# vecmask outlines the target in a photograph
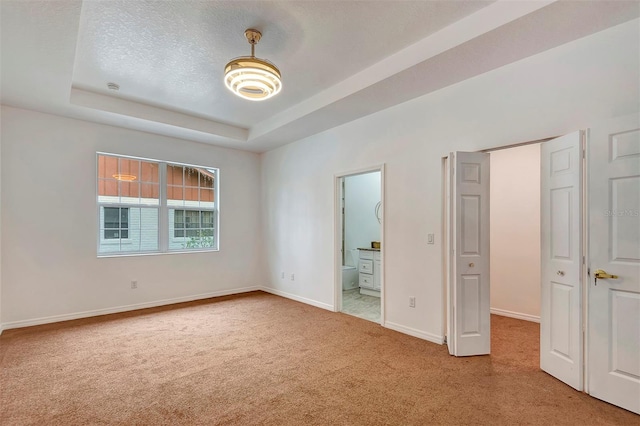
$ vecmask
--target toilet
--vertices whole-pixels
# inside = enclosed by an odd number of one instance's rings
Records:
[[[359,284],[359,278],[357,266],[358,261],[359,257],[359,253],[357,249],[348,250],[345,260],[346,265],[342,265],[342,290],[349,290],[358,288]]]

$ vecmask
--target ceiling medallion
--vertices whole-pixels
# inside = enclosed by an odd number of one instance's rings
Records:
[[[281,76],[280,72],[276,66],[267,60],[254,57],[255,46],[261,38],[261,33],[254,29],[246,29],[245,36],[251,45],[251,56],[246,56],[235,58],[228,63],[225,68],[225,85],[234,93],[242,98],[254,101],[264,100],[272,97],[279,93],[282,87]]]

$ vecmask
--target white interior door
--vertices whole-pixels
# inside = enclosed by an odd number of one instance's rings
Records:
[[[450,154],[451,176],[451,249],[450,294],[452,298],[451,308],[452,329],[448,337],[450,353],[457,356],[481,355],[490,353],[490,337],[489,228],[490,224],[489,211],[489,200],[490,156],[486,153],[475,153],[458,152]]]
[[[591,395],[634,412],[640,414],[640,116],[634,115],[610,121],[590,130],[589,142],[589,255],[590,279],[588,295],[588,390]],[[604,278],[595,280],[595,271],[600,269],[619,278]]]
[[[541,311],[540,338],[540,363],[541,369],[580,391],[583,387],[582,292],[581,293],[583,251],[582,240],[582,177],[583,151],[582,146],[583,132],[576,132],[544,143],[541,147]]]

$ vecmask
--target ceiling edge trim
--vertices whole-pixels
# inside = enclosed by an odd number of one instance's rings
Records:
[[[464,43],[556,2],[558,0],[543,0],[532,2],[516,2],[509,0],[499,0],[494,3],[401,50],[377,63],[315,95],[251,127],[248,137],[249,141],[268,134],[315,111],[356,93],[392,76]]]
[[[78,106],[150,121],[205,133],[231,140],[246,142],[248,138],[249,130],[247,129],[172,111],[144,104],[72,87],[70,95],[70,102]]]

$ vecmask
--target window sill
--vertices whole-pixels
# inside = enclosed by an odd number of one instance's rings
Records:
[[[218,252],[221,250],[217,249],[187,250],[160,252],[136,253],[120,253],[98,254],[96,258],[112,258],[131,257],[150,256],[169,255],[182,254],[203,253],[214,252]]]

